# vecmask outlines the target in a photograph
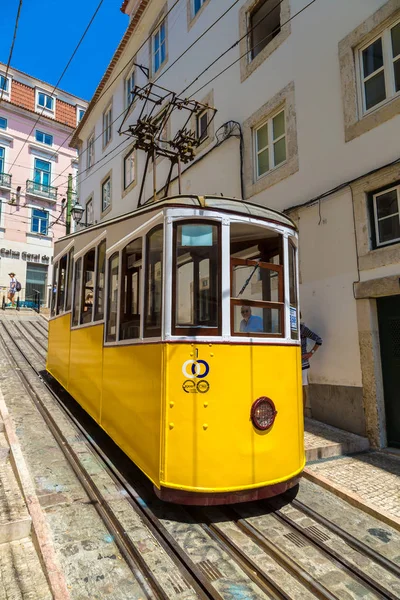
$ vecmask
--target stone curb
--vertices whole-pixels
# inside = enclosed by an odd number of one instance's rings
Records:
[[[64,576],[58,562],[44,513],[41,507],[26,463],[10,416],[1,389],[0,391],[0,414],[4,424],[5,433],[9,444],[12,463],[16,477],[22,491],[32,522],[34,532],[37,542],[38,547],[45,570],[45,575],[49,584],[50,590],[53,595],[54,600],[71,600]]]
[[[303,472],[304,477],[314,483],[326,489],[355,507],[360,509],[365,512],[395,529],[400,532],[400,519],[384,511],[379,510],[376,506],[366,501],[357,494],[332,482],[324,476],[311,471],[306,467]]]

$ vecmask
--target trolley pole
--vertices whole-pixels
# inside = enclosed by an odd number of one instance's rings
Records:
[[[66,222],[66,234],[69,235],[71,231],[71,220],[72,198],[72,194],[73,190],[72,185],[72,174],[69,174],[68,177],[67,193]]]

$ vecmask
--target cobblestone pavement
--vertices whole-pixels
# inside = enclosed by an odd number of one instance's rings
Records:
[[[340,457],[308,465],[308,470],[317,475],[321,475],[335,484],[347,489],[356,494],[364,501],[376,505],[377,510],[382,510],[400,519],[400,458],[379,452],[370,452],[350,457]]]

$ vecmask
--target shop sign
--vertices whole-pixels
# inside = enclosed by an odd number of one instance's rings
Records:
[[[4,248],[0,248],[0,257],[16,259],[21,259],[28,262],[32,262],[49,264],[51,258],[47,255],[42,255],[37,253],[21,252],[16,251],[9,249]]]

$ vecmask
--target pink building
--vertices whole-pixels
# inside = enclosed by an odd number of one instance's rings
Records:
[[[52,93],[53,86],[10,67],[6,78],[6,65],[0,62],[0,302],[7,291],[9,279],[8,273],[14,272],[22,287],[20,299],[31,299],[36,290],[40,291],[42,304],[47,306],[49,298],[54,241],[66,233],[66,206],[68,177],[71,173],[74,190],[78,167],[77,152],[68,146],[73,132],[86,110],[87,102],[61,90]]]

